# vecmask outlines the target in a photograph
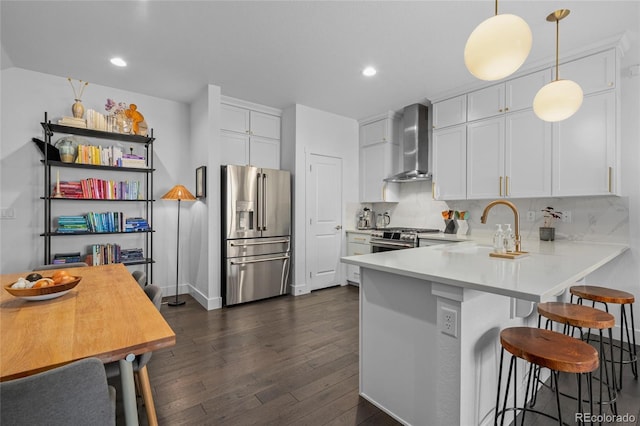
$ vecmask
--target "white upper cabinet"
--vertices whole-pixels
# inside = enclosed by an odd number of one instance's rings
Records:
[[[483,199],[500,197],[504,196],[505,144],[504,117],[489,119],[467,124],[467,199]]]
[[[467,119],[467,95],[461,95],[456,97],[442,101],[433,104],[433,129],[440,129],[451,126],[465,123]]]
[[[619,173],[617,169],[616,153],[615,106],[615,93],[611,91],[586,96],[580,109],[570,118],[557,124],[554,128],[554,136],[553,155],[553,196],[609,195],[618,193],[617,184]]]
[[[280,169],[280,128],[281,120],[280,116],[255,110],[261,107],[257,105],[252,109],[249,103],[247,107],[242,100],[243,106],[222,103],[221,108],[221,164],[254,165],[252,166]]]
[[[606,51],[575,60],[564,64],[560,64],[559,78],[572,80],[580,85],[585,95],[616,88],[616,59],[615,50],[611,49]]]
[[[504,83],[491,86],[469,93],[468,96],[468,112],[467,116],[469,121],[473,121],[498,115],[504,113],[505,103],[505,86]]]
[[[362,122],[361,121],[360,132],[360,202],[394,202],[398,201],[399,188],[397,183],[388,183],[383,180],[398,172],[399,158],[398,133],[398,118],[391,112]]]
[[[466,166],[467,152],[467,124],[461,124],[461,125],[434,130],[433,135],[433,165],[432,198],[440,200],[458,200],[465,199],[467,195],[466,192],[467,184],[466,180],[467,170]]]
[[[503,192],[505,197],[520,198],[547,197],[551,195],[551,177],[552,125],[539,119],[532,110],[530,109],[505,115],[505,171]]]
[[[548,68],[541,71],[529,74],[475,91],[468,94],[468,120],[472,121],[491,117],[506,113],[532,108],[534,98],[538,90],[546,84],[551,81],[551,72]]]
[[[505,105],[505,112],[514,112],[526,109],[532,108],[535,96],[540,89],[552,80],[551,70],[547,69],[538,72],[526,75],[507,81],[505,84],[506,89],[505,94],[506,98]]]

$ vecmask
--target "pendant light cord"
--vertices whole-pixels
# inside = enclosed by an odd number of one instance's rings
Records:
[[[560,80],[559,79],[559,23],[560,19],[556,19],[556,81]]]
[[[495,3],[495,14],[497,17],[498,13],[498,0],[496,0]]]

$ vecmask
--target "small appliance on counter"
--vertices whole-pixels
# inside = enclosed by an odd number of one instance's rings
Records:
[[[359,230],[372,229],[375,227],[374,218],[375,218],[375,214],[372,210],[367,207],[365,207],[359,217],[357,227]]]
[[[380,229],[385,228],[390,224],[391,220],[388,212],[385,212],[385,213],[377,215],[376,224],[376,229]]]

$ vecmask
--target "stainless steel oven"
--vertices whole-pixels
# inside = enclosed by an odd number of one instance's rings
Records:
[[[371,232],[370,244],[373,253],[412,248],[418,247],[418,234],[423,233],[440,232],[436,229],[395,228],[387,228],[383,229],[378,229]]]

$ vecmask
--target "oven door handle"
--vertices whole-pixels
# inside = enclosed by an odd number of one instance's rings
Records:
[[[392,242],[390,241],[375,241],[371,240],[370,243],[372,247],[375,246],[379,247],[396,248],[415,248],[415,244],[411,243]]]
[[[237,262],[239,261],[230,261],[231,265],[240,265],[256,263],[263,262],[273,261],[278,260],[289,259],[289,256],[282,256],[278,257],[273,257],[264,259],[260,259]]]

